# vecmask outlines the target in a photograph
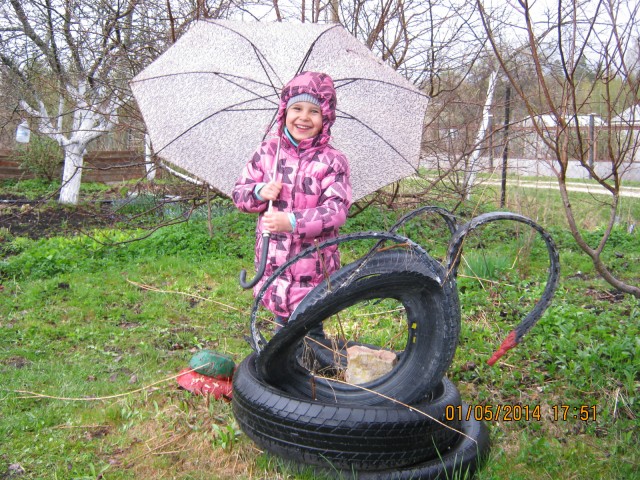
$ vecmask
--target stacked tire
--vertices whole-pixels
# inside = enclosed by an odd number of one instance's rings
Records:
[[[342,477],[366,480],[401,480],[470,478],[489,451],[489,439],[486,426],[469,414],[469,407],[462,403],[458,390],[444,376],[452,361],[457,345],[460,328],[460,310],[455,281],[465,239],[469,233],[489,223],[503,221],[527,225],[542,237],[550,258],[546,285],[539,300],[505,339],[487,363],[492,366],[507,350],[515,347],[537,322],[550,304],[558,286],[560,271],[558,251],[552,238],[543,228],[527,217],[509,212],[482,213],[459,227],[454,215],[438,206],[424,206],[406,214],[387,232],[360,232],[334,238],[308,248],[282,265],[266,280],[257,294],[251,315],[251,343],[255,351],[241,363],[233,379],[233,408],[239,425],[248,436],[266,451],[300,463],[328,468]],[[407,343],[392,371],[364,385],[353,385],[323,376],[314,376],[306,365],[305,337],[316,332],[321,322],[357,303],[387,298],[401,302],[406,314]],[[255,313],[269,285],[293,263],[312,252],[340,243],[373,239],[379,243],[360,260],[342,268],[308,294],[289,320],[288,325],[267,342],[260,332]],[[444,219],[451,234],[443,267],[413,241],[395,233],[400,226],[421,214],[437,214]],[[311,362],[329,371],[341,369],[344,365],[340,355],[327,354],[322,339],[316,340]],[[342,354],[353,342],[339,342],[330,346]],[[395,242],[392,246],[382,246],[387,242]]]
[[[455,282],[447,280],[447,271],[420,248],[409,247],[376,251],[334,273],[327,281],[319,285],[303,300],[285,327],[260,349],[246,358],[238,367],[233,378],[233,410],[240,427],[259,447],[273,454],[302,464],[328,468],[346,478],[377,480],[429,479],[471,476],[490,448],[487,427],[474,419],[456,418],[451,413],[467,410],[456,387],[444,376],[453,359],[460,331],[460,309]],[[392,372],[363,385],[350,385],[344,382],[314,376],[301,362],[300,353],[305,336],[326,319],[359,302],[392,297],[402,304],[406,313],[407,344]],[[315,361],[330,365],[334,360],[317,347]]]

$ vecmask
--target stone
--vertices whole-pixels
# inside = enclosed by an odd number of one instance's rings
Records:
[[[355,384],[363,384],[374,380],[390,372],[397,363],[397,357],[395,353],[387,350],[379,350],[373,349],[363,346],[352,346],[347,349],[347,366],[345,379],[348,383]]]

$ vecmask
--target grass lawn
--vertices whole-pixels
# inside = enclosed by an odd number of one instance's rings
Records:
[[[193,215],[190,221],[163,228],[136,242],[126,241],[145,236],[144,231],[121,226],[35,239],[14,235],[5,226],[0,233],[0,478],[43,479],[293,479],[336,478],[336,474],[318,474],[262,452],[237,428],[229,403],[193,395],[179,388],[174,377],[202,347],[228,354],[238,363],[252,351],[246,341],[253,296],[238,285],[238,272],[246,267],[252,275],[254,218],[234,211],[223,203],[212,220],[213,233],[210,237],[205,215]],[[640,479],[640,306],[638,300],[615,291],[596,276],[588,258],[579,252],[565,228],[554,191],[513,190],[509,192],[509,208],[535,219],[551,232],[560,250],[563,277],[553,304],[525,340],[491,368],[485,362],[538,298],[546,278],[546,255],[542,241],[520,226],[487,226],[468,238],[458,280],[463,326],[457,353],[447,375],[461,390],[464,401],[488,418],[493,450],[476,479]],[[627,199],[604,257],[618,275],[634,285],[640,284],[640,233],[627,227],[640,219],[640,200]],[[448,234],[437,219],[420,217],[401,231],[422,245],[438,259],[444,256]],[[389,228],[402,213],[370,209],[348,221],[343,233]],[[583,209],[581,225],[590,241],[597,241],[603,200],[577,193],[573,201]],[[350,325],[359,339],[378,341],[391,333],[369,311]],[[486,188],[481,199],[474,197],[459,210],[468,216],[494,209],[495,194]],[[355,259],[368,249],[366,244],[343,247],[344,261]],[[16,195],[20,186],[0,185],[0,193]]]

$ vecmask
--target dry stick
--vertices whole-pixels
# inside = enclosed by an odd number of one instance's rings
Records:
[[[208,301],[224,307],[229,309],[237,311],[241,313],[247,313],[246,311],[208,298],[202,297],[198,295],[182,292],[176,291],[164,290],[148,285],[141,284],[137,282],[127,279],[127,282],[132,284],[142,289],[153,291],[159,293],[166,293],[177,294],[186,296],[200,300]]]
[[[460,434],[473,441],[477,444],[476,440],[468,436],[462,432],[440,421],[426,413],[386,395],[356,384],[352,384],[348,382],[333,378],[316,375],[312,375],[314,385],[315,383],[315,378],[318,378],[330,380],[347,385],[355,387],[374,394],[398,404],[404,406],[410,410],[425,416],[439,424]],[[324,347],[323,345],[313,338],[309,337],[310,340]]]
[[[348,382],[328,377],[314,375],[313,378],[319,378],[327,380],[331,380],[340,383],[354,387],[359,388],[370,393],[372,393],[409,409],[409,410],[423,415],[448,429],[452,430],[467,438],[471,440],[477,444],[476,440],[460,431],[442,422],[430,415],[416,408],[381,393],[356,384],[352,384]]]
[[[185,434],[186,433],[184,433],[177,436],[173,435],[167,439],[168,438],[162,439],[161,439],[159,444],[154,447],[150,447],[150,441],[145,442],[144,446],[148,449],[146,453],[150,453],[163,447],[167,445],[169,445],[173,443],[178,439],[182,438]],[[151,440],[154,440],[159,437],[155,437],[155,438]]]
[[[384,311],[368,313],[355,314],[354,316],[356,317],[371,316],[371,317],[381,315],[386,315],[384,314],[399,312],[404,310],[404,307],[401,307],[393,309]]]
[[[330,347],[320,342],[316,339],[311,336],[305,336],[305,341],[310,341],[327,350],[333,351],[336,355],[341,356],[346,358],[346,355],[345,355],[341,353],[337,350],[335,351]]]
[[[193,369],[187,370],[142,387],[138,389],[123,393],[100,397],[59,397],[23,390],[14,390],[15,393],[19,393],[29,395],[17,397],[26,399],[35,398],[45,398],[66,401],[100,401],[123,397],[147,390],[156,385],[167,382],[188,373],[194,372],[197,369]],[[209,362],[198,367],[199,368],[213,364],[215,362]]]
[[[616,419],[617,412],[618,400],[620,392],[620,388],[618,388],[617,387],[614,401],[613,418]]]
[[[50,428],[57,429],[67,429],[84,428],[88,429],[101,428],[109,428],[112,426],[108,425],[101,425],[97,424],[99,425],[60,425],[52,427]]]
[[[636,416],[629,404],[625,399],[623,394],[620,394],[620,399],[622,402],[625,408],[626,412],[628,418],[632,420],[636,418]]]
[[[620,387],[616,389],[615,395],[613,413],[612,415],[615,421],[616,417],[621,414],[624,408],[626,414],[629,419],[635,419],[635,415],[633,411],[625,399]],[[619,401],[622,407],[618,408]]]
[[[474,275],[470,277],[473,278],[479,282],[483,290],[486,291],[483,281],[475,272],[471,266],[469,264],[466,258],[467,257],[462,256],[462,259],[469,269],[470,271],[474,273]]]
[[[507,283],[501,281],[497,281],[483,278],[479,278],[478,276],[470,275],[459,274],[456,276],[463,278],[468,278],[475,279],[481,282],[481,283],[484,282],[499,285],[514,287],[515,285]]]
[[[391,338],[386,342],[385,347],[391,348],[395,341],[399,339],[405,332],[401,331],[399,331]]]
[[[186,452],[191,451],[196,449],[192,447],[192,448],[177,450],[170,451],[156,452],[150,453],[153,455],[168,455]]]
[[[153,448],[148,451],[141,454],[128,461],[129,464],[141,458],[151,454],[156,454],[155,451],[165,446],[183,438],[191,432],[187,432],[181,435],[174,437],[168,441],[163,443],[158,446]]]

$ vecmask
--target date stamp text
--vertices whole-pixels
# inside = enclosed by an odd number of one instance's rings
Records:
[[[527,421],[525,422],[547,420],[556,422],[573,420],[586,422],[597,420],[597,405],[585,405],[573,406],[560,404],[543,407],[539,405],[501,404],[465,405],[447,405],[445,409],[445,421],[468,421],[472,420],[481,421],[514,422]]]

